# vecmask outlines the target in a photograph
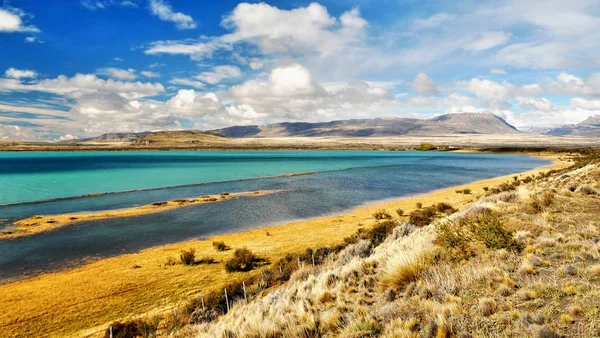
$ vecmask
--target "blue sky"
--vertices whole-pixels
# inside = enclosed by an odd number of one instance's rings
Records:
[[[380,116],[427,117],[447,113],[491,111],[522,129],[577,123],[600,112],[600,3],[596,1],[401,1],[276,1],[260,2],[157,0],[76,0],[53,2],[38,0],[0,1],[0,139],[54,140],[95,135],[107,132],[193,128],[202,130],[241,124],[259,124],[286,121],[319,121]]]

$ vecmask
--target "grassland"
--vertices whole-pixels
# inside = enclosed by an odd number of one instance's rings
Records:
[[[13,226],[6,228],[0,235],[0,240],[14,238],[29,236],[50,231],[73,224],[80,222],[98,220],[111,218],[128,217],[156,213],[174,209],[185,206],[213,203],[244,196],[263,196],[277,191],[259,191],[232,193],[223,193],[219,195],[208,195],[190,199],[182,199],[160,202],[155,202],[151,204],[129,208],[125,208],[114,210],[105,210],[96,212],[74,213],[51,215],[37,215],[15,222]]]
[[[197,240],[144,250],[138,253],[96,261],[77,268],[51,273],[6,284],[0,286],[0,308],[0,332],[7,336],[29,336],[33,335],[65,337],[98,336],[114,321],[160,313],[179,306],[193,297],[221,290],[224,285],[260,275],[258,270],[245,273],[227,273],[224,268],[224,262],[231,257],[233,250],[217,251],[212,247],[212,241],[222,241],[232,249],[246,247],[268,261],[275,262],[289,254],[301,255],[309,248],[324,247],[344,243],[344,239],[356,233],[358,229],[374,227],[372,214],[382,209],[393,215],[397,209],[403,209],[406,216],[401,216],[400,220],[406,220],[419,202],[428,205],[440,202],[450,203],[454,208],[461,208],[485,194],[484,187],[492,187],[513,177],[501,177],[442,190],[423,195],[371,204],[354,210],[346,214],[313,219],[260,229]],[[194,248],[200,257],[210,256],[216,263],[189,266],[180,264],[170,265],[182,251]],[[560,161],[556,155],[552,155],[556,162],[551,166],[520,175],[522,176],[567,166],[568,162]],[[471,189],[471,194],[457,194],[455,190]]]

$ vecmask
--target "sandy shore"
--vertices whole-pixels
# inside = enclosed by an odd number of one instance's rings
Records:
[[[205,240],[193,240],[144,250],[140,252],[96,261],[79,267],[46,274],[0,286],[0,305],[4,310],[0,312],[0,326],[7,335],[53,335],[65,337],[98,336],[112,321],[164,310],[197,295],[220,289],[227,283],[242,280],[261,271],[227,274],[223,267],[224,261],[230,257],[232,251],[218,252],[211,247],[214,240],[223,241],[232,248],[247,247],[260,256],[274,262],[288,254],[298,254],[310,247],[329,246],[337,244],[360,228],[373,226],[374,222],[372,215],[375,210],[385,209],[391,214],[396,215],[395,211],[401,207],[407,215],[416,208],[417,201],[425,206],[440,202],[447,202],[457,209],[485,194],[483,187],[493,187],[513,178],[509,175],[443,189],[419,195],[367,204],[343,214],[298,221],[264,228],[215,236]],[[164,264],[168,257],[178,258],[180,250],[194,248],[199,255],[213,257],[217,263],[190,267],[182,265],[168,266]],[[558,154],[531,154],[553,160],[551,165],[520,174],[524,176],[569,166]],[[471,194],[457,194],[456,190],[467,189],[471,189]]]
[[[34,216],[15,222],[13,226],[6,229],[0,234],[0,240],[29,236],[49,231],[79,222],[124,217],[129,217],[162,212],[186,206],[213,203],[219,202],[234,198],[245,196],[261,196],[278,192],[269,190],[234,193],[223,193],[219,195],[208,195],[190,199],[180,199],[169,201],[159,202],[155,202],[151,204],[136,207],[85,213],[72,213],[53,215],[40,215]]]

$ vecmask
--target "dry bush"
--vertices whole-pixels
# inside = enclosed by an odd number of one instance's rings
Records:
[[[378,209],[373,215],[373,217],[377,220],[391,219],[393,217],[384,209]]]
[[[396,210],[396,212],[400,217],[404,215],[404,210],[400,208]]]
[[[413,211],[409,216],[409,222],[417,226],[422,227],[430,224],[434,219],[435,213],[436,215],[436,210],[432,207],[428,207]]]
[[[225,264],[225,268],[227,272],[243,272],[252,270],[255,266],[255,265],[261,261],[256,255],[246,248],[240,248],[235,250],[232,258],[228,260]]]
[[[592,187],[588,185],[583,185],[578,188],[577,188],[576,192],[581,193],[588,195],[599,195],[599,192],[595,189]]]
[[[453,208],[450,204],[443,202],[438,202],[434,207],[434,208],[437,212],[449,214],[455,213],[457,210]]]
[[[184,265],[194,265],[195,263],[195,249],[192,248],[188,250],[182,250],[180,254],[180,263]]]
[[[226,245],[223,241],[213,241],[213,243],[212,244],[215,249],[216,250],[220,252],[225,251],[230,249],[230,247]]]

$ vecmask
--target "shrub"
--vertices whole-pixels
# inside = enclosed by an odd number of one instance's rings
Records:
[[[599,194],[597,190],[588,185],[584,185],[577,188],[577,192],[582,193],[588,195],[597,195]]]
[[[226,272],[243,272],[252,270],[255,266],[260,260],[256,255],[246,248],[240,248],[235,250],[233,257],[226,262],[225,266]]]
[[[465,189],[463,189],[463,194],[471,194],[471,189],[467,188]]]
[[[456,212],[456,211],[450,204],[443,202],[439,202],[441,203],[437,203],[434,207],[437,212],[445,213],[450,214]]]
[[[462,260],[467,259],[474,255],[474,253],[470,245],[470,240],[466,231],[463,227],[450,221],[446,221],[436,225],[436,243],[446,250],[451,260]]]
[[[434,145],[429,143],[422,143],[419,148],[420,151],[428,151],[435,150],[438,148]]]
[[[483,189],[486,193],[487,192],[489,191],[489,187],[485,186],[484,185]]]
[[[460,225],[465,227],[473,234],[473,238],[484,243],[486,247],[493,249],[505,249],[513,251],[519,251],[522,249],[520,244],[513,238],[513,233],[503,228],[500,219],[490,212],[489,212],[478,215],[480,216],[473,219],[466,219],[460,222]]]
[[[525,212],[532,214],[536,214],[542,212],[553,203],[554,199],[554,195],[551,191],[547,191],[538,196],[532,196],[529,202],[525,206]]]
[[[404,210],[400,208],[396,210],[396,212],[400,217],[404,215]]]
[[[415,206],[416,206],[417,209],[421,209],[423,205],[421,202],[417,202]]]
[[[378,220],[389,219],[393,218],[392,217],[386,210],[382,209],[378,210],[373,214],[373,216],[374,218]]]
[[[483,298],[479,300],[479,308],[483,316],[489,316],[493,314],[497,311],[498,311],[498,306],[496,302],[493,298]]]
[[[383,242],[393,231],[398,224],[399,223],[395,221],[390,220],[376,224],[373,228],[361,233],[360,238],[363,239],[367,239],[371,241],[372,246],[376,246]]]
[[[188,265],[194,265],[195,263],[195,249],[192,248],[187,251],[186,250],[182,250],[180,254],[180,260],[181,264]]]
[[[112,338],[134,338],[139,337],[140,333],[137,326],[135,321],[119,322],[118,321],[113,323],[109,327],[105,332],[104,337],[107,338],[111,337],[111,326],[112,328]]]
[[[435,209],[432,207],[429,207],[413,211],[409,216],[409,222],[415,225],[420,227],[428,225],[434,220],[434,217],[436,213]]]
[[[223,241],[213,241],[213,243],[212,244],[215,249],[220,252],[225,251],[230,249],[230,247],[226,245]]]

